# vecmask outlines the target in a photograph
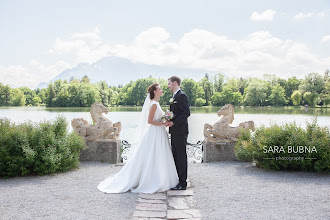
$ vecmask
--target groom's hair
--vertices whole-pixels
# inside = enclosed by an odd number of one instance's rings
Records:
[[[181,79],[180,78],[176,76],[173,76],[171,77],[167,80],[171,80],[171,82],[175,82],[176,81],[179,87],[181,83]]]

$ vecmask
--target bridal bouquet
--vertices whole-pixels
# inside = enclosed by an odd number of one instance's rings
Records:
[[[165,113],[161,118],[161,120],[164,122],[168,121],[172,119],[173,119],[174,115],[173,112],[172,112],[168,110],[167,109]]]

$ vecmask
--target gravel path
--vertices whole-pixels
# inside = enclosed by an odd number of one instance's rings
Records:
[[[265,171],[256,167],[251,166],[250,163],[232,162],[221,162],[217,163],[190,164],[188,174],[195,193],[194,197],[196,208],[200,209],[203,219],[330,219],[330,175],[317,173],[299,172],[283,172]]]
[[[13,178],[5,180],[0,180],[0,219],[94,219],[128,219],[132,216],[136,206],[137,194],[132,193],[114,194],[106,194],[101,192],[97,189],[97,185],[109,175],[118,172],[122,166],[116,166],[104,163],[90,162],[85,162],[80,164],[80,169],[48,176],[34,177]]]
[[[248,163],[232,162],[220,162],[215,163],[189,164],[188,174],[194,193],[195,207],[200,210],[203,219],[330,219],[330,175],[319,173],[295,172],[267,172],[252,166]],[[137,202],[138,195],[133,193],[113,194],[105,194],[98,191],[96,187],[100,181],[109,175],[118,172],[122,167],[96,162],[85,162],[80,165],[80,169],[64,173],[60,173],[53,175],[12,178],[5,180],[0,180],[0,219],[130,219],[133,215]]]

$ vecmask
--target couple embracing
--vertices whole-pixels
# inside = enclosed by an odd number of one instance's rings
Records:
[[[189,103],[186,94],[180,90],[181,79],[173,75],[168,81],[168,87],[173,94],[170,105],[170,110],[175,116],[169,121],[163,122],[161,119],[164,113],[159,104],[159,98],[163,95],[163,91],[159,84],[154,83],[148,87],[148,94],[143,105],[141,117],[134,143],[131,148],[130,152],[130,156],[126,163],[120,171],[114,175],[107,178],[98,185],[99,190],[106,193],[120,193],[130,191],[136,193],[153,193],[166,191],[170,189],[175,190],[185,190],[187,185],[187,161],[186,148],[188,132],[188,121],[187,119],[190,115]],[[171,146],[169,141],[166,129],[168,125],[171,136]]]

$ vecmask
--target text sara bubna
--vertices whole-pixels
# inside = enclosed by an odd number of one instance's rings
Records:
[[[317,153],[317,150],[315,146],[264,146],[263,149],[265,154],[268,153],[293,153],[297,154],[298,153],[302,154],[307,153]]]

